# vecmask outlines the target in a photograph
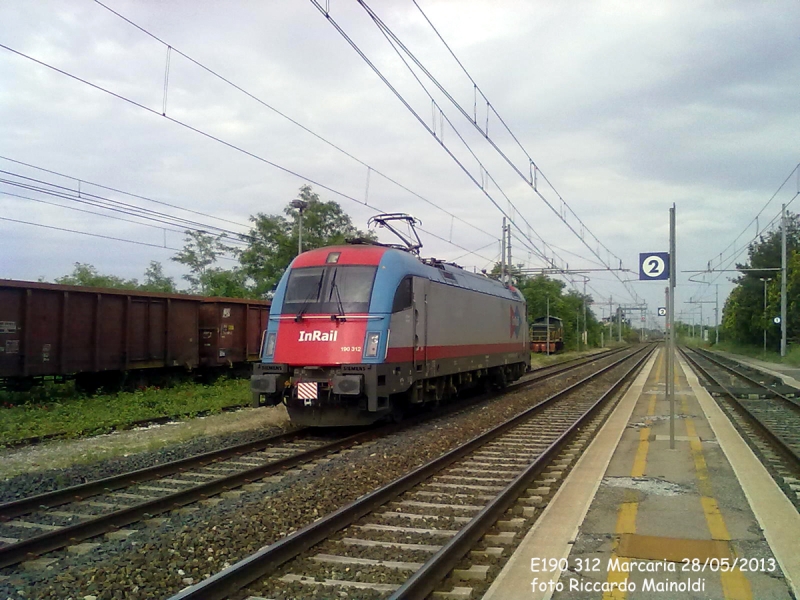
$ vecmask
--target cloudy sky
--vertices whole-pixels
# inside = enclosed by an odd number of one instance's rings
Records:
[[[246,232],[250,214],[280,212],[309,181],[324,200],[337,200],[361,228],[376,211],[406,211],[423,220],[423,253],[482,270],[498,259],[502,212],[514,219],[513,261],[537,269],[549,260],[586,273],[599,317],[609,302],[644,300],[652,311],[663,303],[663,283],[635,282],[639,252],[668,251],[668,210],[677,205],[678,293],[676,307],[689,321],[690,299],[713,300],[715,287],[693,285],[685,271],[726,267],[798,192],[800,59],[799,6],[795,0],[764,2],[603,2],[416,0],[424,13],[410,0],[318,0],[328,19],[312,1],[228,2],[103,0],[108,9],[92,0],[7,0],[0,5],[0,45],[0,80],[0,278],[51,280],[72,270],[73,262],[91,263],[102,273],[139,278],[153,259],[179,280],[184,271],[169,258],[182,246],[183,225]],[[719,286],[721,302],[730,290],[729,272],[705,276]],[[164,213],[154,222],[129,213]],[[467,72],[463,71],[430,24],[436,28]],[[628,271],[596,271],[621,262]],[[540,171],[530,186],[531,158]],[[361,57],[334,25],[342,30],[367,60]],[[705,304],[703,316],[713,315],[713,304]],[[113,202],[116,213],[96,206]],[[580,290],[584,276],[573,275]]]

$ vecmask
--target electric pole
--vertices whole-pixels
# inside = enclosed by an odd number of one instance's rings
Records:
[[[786,204],[782,204],[781,232],[782,255],[781,262],[781,338],[780,352],[782,357],[786,357],[787,337],[787,233]]]

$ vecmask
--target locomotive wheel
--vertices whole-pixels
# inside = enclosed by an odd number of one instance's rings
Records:
[[[395,394],[390,397],[390,405],[391,407],[389,415],[389,420],[394,423],[400,423],[405,419],[411,408],[408,401],[409,395],[414,392],[409,390],[408,394]]]
[[[499,367],[494,374],[493,378],[495,387],[498,389],[505,389],[508,385],[508,379],[505,367]]]
[[[397,424],[401,423],[405,419],[406,413],[403,407],[398,404],[393,404],[390,413],[389,418],[391,422]]]
[[[435,384],[435,400],[437,404],[444,399],[445,387],[445,382],[443,378],[438,378]]]

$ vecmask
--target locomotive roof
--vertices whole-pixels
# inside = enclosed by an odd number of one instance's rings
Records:
[[[521,293],[513,286],[507,287],[501,283],[482,274],[472,273],[452,263],[446,263],[433,259],[421,259],[406,251],[382,244],[359,243],[326,247],[310,250],[296,257],[292,263],[290,268],[333,265],[382,265],[402,272],[401,276],[414,275],[427,278],[433,281],[519,301],[524,299]],[[328,262],[331,254],[340,253],[334,262]]]
[[[540,317],[534,319],[533,324],[546,324],[548,317],[544,316]],[[551,315],[549,318],[551,324],[562,324],[562,319]]]

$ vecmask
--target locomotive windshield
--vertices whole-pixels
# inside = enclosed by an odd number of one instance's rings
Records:
[[[359,312],[367,312],[371,295],[372,287],[377,267],[371,266],[338,265],[334,266],[296,268],[291,271],[286,290],[281,314],[324,313],[337,314]]]

